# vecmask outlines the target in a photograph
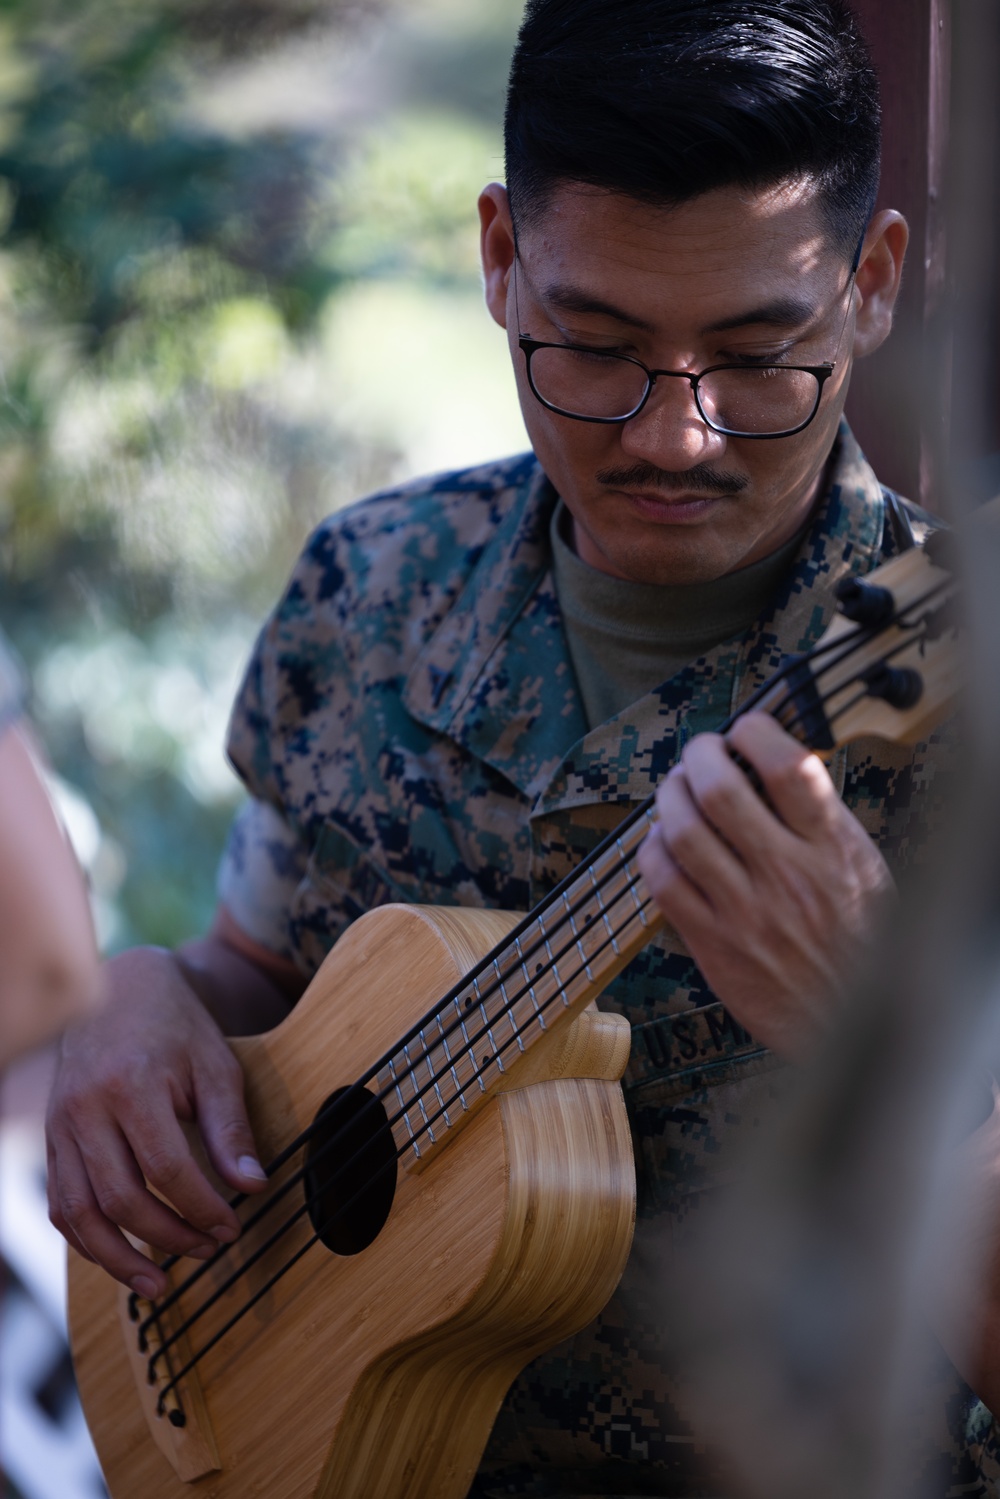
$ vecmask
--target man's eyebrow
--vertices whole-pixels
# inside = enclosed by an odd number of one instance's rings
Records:
[[[603,316],[631,327],[648,332],[655,331],[652,323],[620,308],[571,284],[556,283],[544,289],[542,301],[561,311],[586,315]]]
[[[813,320],[817,314],[817,308],[809,301],[789,296],[779,298],[728,318],[719,320],[707,326],[703,331],[707,333],[718,333],[760,325],[789,329],[801,326]]]
[[[790,296],[776,298],[771,301],[714,322],[702,329],[706,333],[720,333],[747,327],[762,326],[791,329],[802,326],[815,318],[818,310],[811,301]],[[656,331],[653,323],[569,283],[556,283],[544,289],[543,302],[564,312],[605,317],[641,331],[652,333]]]

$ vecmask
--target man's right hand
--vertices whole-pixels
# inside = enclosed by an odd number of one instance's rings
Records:
[[[198,1166],[180,1122],[196,1122],[208,1158],[221,1179],[236,1192],[259,1191],[265,1182],[245,1110],[242,1072],[220,1029],[185,978],[182,963],[166,949],[146,948],[125,952],[108,964],[108,1003],[96,1017],[70,1028],[64,1036],[47,1118],[50,1217],[76,1249],[146,1298],[165,1293],[165,1275],[127,1241],[126,1232],[160,1252],[204,1258],[239,1235],[237,1216]]]

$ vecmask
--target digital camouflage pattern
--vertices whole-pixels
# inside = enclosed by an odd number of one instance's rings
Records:
[[[532,454],[405,486],[339,513],[316,530],[258,643],[234,710],[228,752],[252,797],[236,821],[220,876],[220,896],[249,934],[312,974],[343,930],[362,912],[389,900],[527,909],[543,897],[660,780],[691,736],[715,728],[776,670],[784,656],[815,644],[833,613],[836,583],[868,572],[897,550],[883,492],[845,425],[832,458],[830,486],[768,615],[589,733],[568,653],[551,569],[549,522],[556,495]],[[483,1462],[474,1494],[709,1496],[725,1494],[725,1480],[689,1426],[662,1290],[670,1282],[672,1257],[696,1220],[700,1202],[726,1177],[729,1146],[759,1122],[786,1072],[716,1001],[678,938],[663,931],[607,990],[601,1003],[626,1015],[633,1027],[632,1056],[623,1082],[636,1140],[639,1212],[634,1250],[617,1294],[592,1326],[526,1368],[509,1392]],[[902,748],[871,739],[839,752],[831,769],[844,797],[900,875],[917,859],[937,796],[933,747]],[[922,1471],[934,1475],[934,1496],[989,1493],[977,1474],[993,1460],[992,1427],[951,1371],[933,1421],[923,1427]]]

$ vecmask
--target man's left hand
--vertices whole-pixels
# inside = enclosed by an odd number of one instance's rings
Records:
[[[741,717],[726,737],[706,733],[692,740],[657,792],[658,820],[639,852],[639,867],[660,910],[679,933],[715,994],[754,1037],[787,1059],[803,1059],[826,1030],[832,1010],[859,953],[871,939],[881,910],[894,887],[887,865],[873,841],[841,801],[823,763],[762,712]],[[735,751],[757,772],[767,803],[729,753]]]

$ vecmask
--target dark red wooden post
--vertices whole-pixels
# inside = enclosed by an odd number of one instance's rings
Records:
[[[852,0],[880,74],[883,104],[883,168],[879,207],[897,207],[909,219],[911,241],[893,336],[879,352],[856,365],[847,409],[853,428],[881,480],[931,508],[935,508],[935,469],[939,473],[949,397],[949,353],[945,322],[945,253],[942,190],[946,162],[950,52],[950,0]]]

